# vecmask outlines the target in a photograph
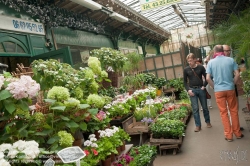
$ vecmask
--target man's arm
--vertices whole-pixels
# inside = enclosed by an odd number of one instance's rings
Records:
[[[207,73],[206,76],[206,80],[210,86],[214,89],[214,83],[211,78],[211,74]]]
[[[240,75],[238,70],[234,70],[234,84],[238,84],[237,83],[239,79]]]
[[[184,86],[187,91],[189,90],[189,87],[187,81],[187,73],[185,69],[184,68],[183,75]]]

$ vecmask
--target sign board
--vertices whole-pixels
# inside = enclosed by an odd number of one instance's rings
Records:
[[[56,161],[54,161],[50,158],[45,162],[44,166],[54,166],[55,162]]]
[[[11,17],[0,15],[0,29],[8,30],[13,31],[28,33],[35,34],[45,35],[44,25],[42,23],[30,21],[28,20],[24,20],[17,18]]]
[[[164,6],[180,2],[183,0],[140,0],[141,11],[153,9],[155,9],[155,8]]]
[[[65,148],[61,150],[57,153],[57,154],[63,162],[64,163],[72,163],[74,162],[79,163],[80,159],[84,158],[86,155],[84,151],[78,146],[74,146],[72,147]]]

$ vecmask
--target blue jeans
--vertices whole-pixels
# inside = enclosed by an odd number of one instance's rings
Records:
[[[194,118],[195,122],[195,124],[197,127],[201,127],[201,123],[199,111],[198,99],[199,99],[202,107],[203,111],[204,118],[206,123],[210,123],[210,118],[209,111],[207,106],[207,102],[206,95],[205,91],[201,89],[192,89],[191,87],[192,92],[196,95],[192,96],[190,96],[191,104]]]

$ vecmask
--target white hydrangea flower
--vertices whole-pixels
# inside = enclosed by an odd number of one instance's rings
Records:
[[[11,166],[9,162],[4,159],[0,159],[0,165],[3,166]]]
[[[7,157],[12,158],[12,159],[16,157],[16,155],[20,152],[18,150],[13,148],[14,149],[10,149],[8,153]]]
[[[0,152],[0,160],[4,158],[4,153],[2,152]]]
[[[12,146],[13,145],[4,143],[0,145],[0,152],[5,152],[3,151],[8,150],[12,148]]]
[[[19,140],[13,144],[13,148],[15,148],[21,151],[25,149],[26,148],[26,144],[25,141],[21,140]]]

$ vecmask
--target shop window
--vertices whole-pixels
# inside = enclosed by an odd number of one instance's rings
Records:
[[[11,42],[7,41],[9,42],[4,42],[0,43],[0,52],[15,53],[25,53],[25,50],[19,45],[17,43]]]
[[[16,52],[16,44],[12,42],[3,42],[3,44],[5,48],[6,52]]]

